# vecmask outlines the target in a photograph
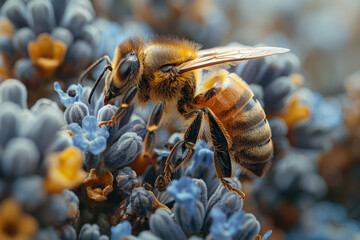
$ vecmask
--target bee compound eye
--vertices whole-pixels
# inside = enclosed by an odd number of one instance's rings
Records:
[[[131,71],[131,68],[132,62],[128,60],[124,62],[120,67],[119,72],[122,78],[126,78],[130,75]]]

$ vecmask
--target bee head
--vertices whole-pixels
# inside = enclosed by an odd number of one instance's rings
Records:
[[[130,51],[120,60],[113,70],[112,73],[107,76],[104,92],[105,96],[104,100],[104,104],[106,104],[115,97],[123,94],[133,86],[138,83],[138,78],[140,66],[139,60],[135,52],[136,51]]]

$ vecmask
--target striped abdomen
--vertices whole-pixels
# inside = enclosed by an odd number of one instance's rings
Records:
[[[204,105],[212,110],[222,123],[229,136],[232,141],[232,146],[229,153],[234,156],[233,160],[239,164],[244,168],[257,176],[262,176],[265,172],[270,164],[271,156],[272,158],[273,148],[271,138],[271,130],[268,123],[263,109],[260,104],[254,96],[248,85],[240,78],[235,74],[230,74],[221,81],[217,81],[213,86],[220,90],[210,98]]]

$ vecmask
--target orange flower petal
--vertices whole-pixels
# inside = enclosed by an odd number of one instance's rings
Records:
[[[61,64],[63,63],[65,56],[65,55],[67,48],[65,44],[63,42],[59,41],[54,41],[53,44],[53,54],[52,58],[55,60],[56,60]]]

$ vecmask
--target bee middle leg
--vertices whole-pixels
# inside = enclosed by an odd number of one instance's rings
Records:
[[[231,183],[224,178],[228,178],[232,177],[232,167],[231,160],[232,162],[231,156],[229,152],[229,139],[226,135],[226,130],[222,125],[217,119],[211,110],[205,107],[204,111],[209,124],[212,142],[215,149],[213,156],[214,165],[216,174],[221,183],[225,187],[230,191],[234,192],[240,196],[241,198],[245,198],[245,193],[239,189],[233,187]]]
[[[184,134],[184,140],[176,143],[172,149],[165,163],[164,172],[164,176],[160,175],[158,179],[164,178],[165,181],[162,188],[164,190],[167,185],[171,182],[171,174],[179,169],[181,165],[185,163],[190,159],[193,154],[200,131],[202,122],[203,112],[199,110],[195,118]]]
[[[157,135],[155,131],[156,130],[158,129],[164,110],[164,102],[159,102],[154,108],[151,113],[148,120],[147,125],[147,129],[148,131],[144,139],[144,147],[143,151],[142,156],[147,159],[150,160],[154,152],[154,150],[156,145]]]
[[[99,122],[99,126],[100,128],[104,125],[111,125],[111,126],[115,125],[125,116],[130,105],[132,101],[135,97],[137,93],[139,87],[140,86],[136,85],[132,87],[125,93],[125,94],[120,105],[120,106],[111,118],[111,119],[107,121],[103,121]]]

